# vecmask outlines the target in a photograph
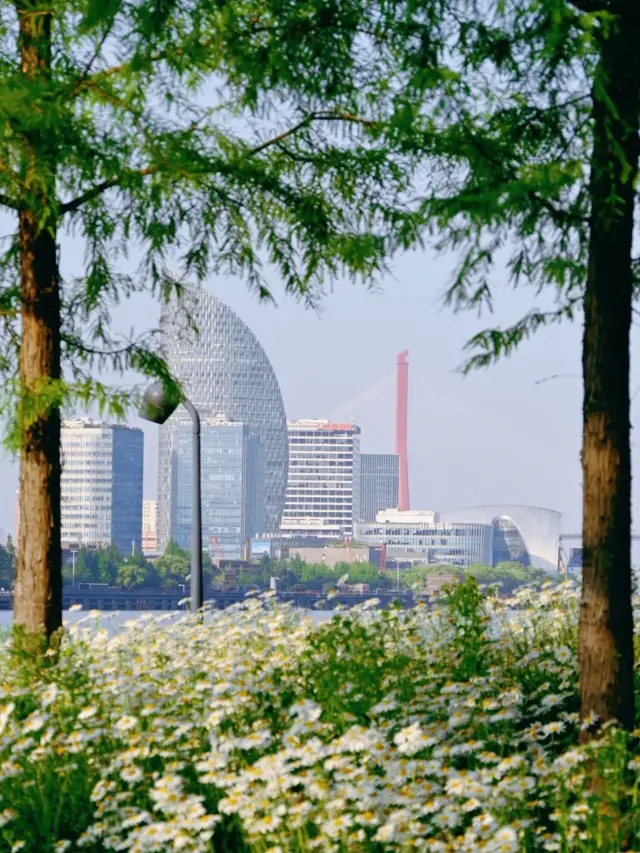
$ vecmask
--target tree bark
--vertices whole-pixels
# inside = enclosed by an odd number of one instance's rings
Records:
[[[56,236],[55,181],[55,152],[50,132],[34,130],[24,134],[23,180],[27,190],[19,217],[20,283],[22,328],[19,365],[21,388],[20,421],[22,440],[20,463],[20,534],[14,598],[14,624],[28,634],[52,634],[62,625],[62,590],[60,524],[60,439],[59,382],[61,378],[60,330],[61,316]],[[46,80],[50,72],[51,40],[51,16],[27,0],[18,6],[21,72],[32,80]]]
[[[588,272],[584,301],[583,368],[584,390],[583,417],[583,572],[579,648],[582,721],[598,720],[583,731],[583,739],[589,738],[603,722],[615,720],[628,729],[633,728],[635,715],[633,684],[633,619],[631,599],[631,488],[629,376],[633,285],[631,262],[635,188],[639,156],[640,77],[637,45],[640,33],[638,3],[630,0],[614,28],[602,37],[600,61],[593,92],[594,139],[591,166],[591,212]]]

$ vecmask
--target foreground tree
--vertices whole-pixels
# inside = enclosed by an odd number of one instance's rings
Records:
[[[632,729],[634,721],[630,532],[631,518],[629,360],[630,330],[637,269],[632,253],[639,146],[640,100],[640,4],[632,0],[496,0],[488,3],[463,0],[449,4],[439,29],[444,40],[461,50],[452,65],[449,103],[443,105],[427,99],[428,113],[414,123],[423,125],[426,154],[439,159],[443,177],[425,197],[425,216],[437,223],[444,247],[462,250],[462,260],[447,298],[456,308],[490,306],[494,295],[488,277],[497,257],[507,260],[512,283],[533,285],[542,303],[508,329],[490,328],[473,337],[468,367],[489,365],[543,325],[583,314],[584,426],[582,456],[584,487],[583,516],[583,585],[579,643],[581,695],[585,737],[603,721],[615,720]],[[546,288],[552,290],[544,305]]]
[[[283,4],[276,0],[190,0],[53,0],[17,0],[0,6],[0,203],[15,225],[0,264],[4,411],[14,413],[9,435],[20,450],[20,542],[14,602],[15,623],[28,633],[53,633],[61,624],[60,505],[60,413],[63,406],[96,401],[118,415],[133,396],[110,391],[95,379],[95,369],[108,365],[170,380],[152,337],[120,338],[108,329],[112,306],[120,299],[146,287],[165,299],[172,286],[161,271],[167,258],[197,280],[209,273],[240,274],[260,296],[268,296],[267,271],[274,267],[289,292],[312,303],[323,281],[342,271],[366,281],[382,266],[391,249],[413,241],[414,222],[399,200],[409,181],[408,157],[380,128],[396,111],[389,60],[399,40],[393,5],[347,0],[338,4]],[[145,258],[135,275],[118,266],[131,246]],[[71,235],[79,244],[65,265]]]

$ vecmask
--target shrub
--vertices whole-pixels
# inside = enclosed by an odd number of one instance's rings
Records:
[[[194,851],[381,851],[385,850],[466,851],[620,851],[640,844],[637,810],[640,762],[630,757],[626,736],[610,727],[592,747],[577,747],[579,731],[576,653],[576,596],[566,588],[521,591],[509,604],[481,596],[473,580],[448,591],[437,606],[382,611],[365,606],[320,623],[265,596],[202,620],[191,617],[142,618],[114,634],[85,625],[68,629],[58,658],[34,671],[16,660],[7,642],[0,654],[3,687],[0,702],[0,851]],[[595,768],[604,785],[589,787]]]

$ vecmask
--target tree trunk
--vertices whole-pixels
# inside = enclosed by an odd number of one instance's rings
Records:
[[[26,187],[24,207],[19,216],[20,282],[22,328],[19,366],[21,386],[20,425],[23,433],[20,463],[20,535],[14,597],[14,624],[28,634],[44,634],[49,638],[62,624],[62,590],[60,524],[60,413],[59,409],[60,353],[60,297],[55,224],[55,154],[50,131],[31,131],[24,135],[23,180]],[[27,0],[18,8],[21,72],[31,79],[46,79],[50,72],[51,38],[51,15]]]
[[[640,30],[636,0],[629,0],[625,14],[602,41],[600,61],[593,92],[594,139],[591,166],[591,214],[588,274],[584,299],[583,368],[584,389],[583,420],[583,574],[579,645],[582,721],[597,717],[597,722],[582,731],[585,740],[604,722],[614,720],[631,730],[635,716],[633,685],[633,620],[631,598],[631,500],[629,354],[633,293],[631,261],[635,187],[639,155],[638,124],[640,113],[638,43]]]
[[[47,232],[39,230],[33,213],[23,213],[20,218],[20,250],[22,317],[22,335],[20,353],[20,375],[23,391],[24,409],[20,475],[20,536],[14,599],[14,621],[30,634],[45,631],[48,637],[62,625],[62,602],[60,519],[60,416],[58,406],[48,407],[40,401],[32,418],[30,410],[36,395],[41,394],[46,398],[49,381],[60,379],[60,301],[55,238]]]

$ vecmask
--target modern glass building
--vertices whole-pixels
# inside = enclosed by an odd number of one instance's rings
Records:
[[[359,518],[361,489],[360,474],[360,428],[353,423],[335,423],[325,420],[298,420],[289,423],[289,472],[285,506],[281,526],[282,532],[298,535],[339,538],[352,536],[354,520]]]
[[[97,422],[87,418],[63,421],[61,433],[62,470],[61,487],[61,527],[63,548],[71,545],[100,546],[104,547],[115,544],[122,554],[130,554],[134,548],[141,550],[142,516],[143,461],[144,436],[140,429]]]
[[[428,512],[391,510],[379,513],[375,522],[359,522],[354,525],[354,538],[356,542],[374,547],[386,546],[388,560],[405,555],[425,564],[443,564],[464,567],[474,564],[491,565],[493,541],[493,526],[489,524],[460,522],[454,523],[438,523],[436,513]]]
[[[201,488],[203,549],[210,552],[213,558],[242,559],[245,552],[245,542],[264,530],[265,490],[265,449],[263,440],[259,434],[244,424],[218,419],[201,424]],[[171,457],[171,475],[172,485],[170,531],[172,537],[183,549],[190,550],[191,543],[193,466],[192,461],[192,426],[190,420],[179,423],[175,436],[175,444]]]
[[[452,510],[440,513],[441,522],[454,523],[461,521],[491,524],[494,530],[491,566],[501,562],[518,562],[525,566],[529,566],[557,572],[559,555],[561,514],[556,511],[540,507],[521,505],[489,505]]]
[[[360,520],[374,521],[378,512],[388,508],[398,507],[399,481],[399,456],[395,454],[364,454],[360,455],[361,467],[361,485]]]
[[[285,500],[288,452],[286,417],[281,393],[275,374],[267,356],[254,335],[232,310],[206,291],[196,288],[185,288],[179,301],[174,298],[163,310],[160,323],[163,342],[163,352],[173,375],[181,382],[187,395],[204,420],[224,414],[230,421],[242,423],[259,434],[264,442],[265,472],[265,532],[278,532]],[[160,550],[165,547],[169,537],[172,508],[171,456],[179,423],[189,418],[181,406],[160,430],[158,474],[158,537]]]

